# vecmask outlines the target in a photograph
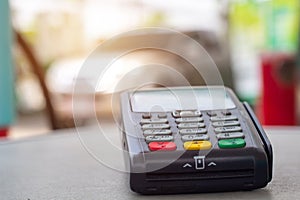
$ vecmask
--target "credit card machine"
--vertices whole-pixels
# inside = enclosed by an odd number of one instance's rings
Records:
[[[214,192],[244,190],[251,190],[264,187],[272,180],[272,146],[250,106],[246,103],[241,103],[231,90],[223,87],[213,86],[209,87],[181,87],[154,89],[144,89],[133,91],[127,91],[121,94],[122,140],[125,154],[125,161],[129,171],[129,177],[130,187],[132,191],[143,194],[162,194],[183,193]]]

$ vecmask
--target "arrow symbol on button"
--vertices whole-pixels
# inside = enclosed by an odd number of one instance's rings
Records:
[[[212,166],[216,166],[216,163],[212,162],[211,161],[208,165],[208,167]]]
[[[187,163],[182,167],[184,168],[188,167],[191,168],[193,166],[188,163]]]

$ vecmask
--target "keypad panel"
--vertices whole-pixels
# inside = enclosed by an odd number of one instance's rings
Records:
[[[141,113],[140,118],[140,126],[146,143],[150,151],[173,151],[177,149],[182,149],[188,151],[194,151],[209,150],[213,148],[228,149],[242,148],[246,146],[246,137],[243,131],[242,124],[238,116],[235,115],[235,112],[228,110],[198,111],[200,110],[176,110],[169,113]]]

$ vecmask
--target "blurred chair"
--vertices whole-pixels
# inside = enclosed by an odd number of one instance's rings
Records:
[[[45,81],[45,73],[40,63],[33,52],[32,49],[21,33],[16,30],[14,31],[15,35],[16,41],[20,48],[23,52],[30,65],[32,71],[36,76],[38,80],[42,90],[44,98],[45,98],[46,108],[47,113],[50,123],[51,127],[53,130],[57,129],[73,127],[75,126],[72,113],[71,112],[58,115],[55,111],[53,104],[51,100],[51,96]]]

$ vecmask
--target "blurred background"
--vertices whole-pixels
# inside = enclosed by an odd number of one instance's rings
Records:
[[[20,0],[3,1],[0,7],[0,24],[3,31],[0,35],[0,135],[15,139],[37,135],[48,134],[53,130],[74,127],[72,108],[72,95],[74,80],[85,59],[102,42],[120,33],[138,28],[153,27],[169,28],[186,34],[202,45],[217,65],[225,85],[233,89],[241,100],[249,102],[264,125],[289,126],[299,125],[300,101],[299,48],[300,0],[186,0],[109,0],[29,0],[25,2]],[[140,50],[123,57],[114,64],[117,69],[116,80],[134,66],[155,62],[173,67],[187,78],[193,86],[205,84],[201,77],[195,77],[190,64],[180,57],[162,51]],[[94,123],[93,114],[84,108],[91,103],[88,98],[90,94],[80,91],[77,95],[82,105],[78,115],[78,125],[86,126]],[[111,115],[110,99],[111,93],[107,91],[96,95],[96,110],[98,115],[109,120]],[[101,63],[101,57],[108,55],[115,55],[123,49],[124,45],[129,46],[136,41],[150,37],[146,33],[127,37],[101,55],[96,62]],[[207,64],[197,54],[193,55],[193,48],[167,39],[173,36],[168,32],[161,32],[151,36],[168,46],[171,42],[193,56],[196,63]],[[154,72],[148,76],[157,81],[164,80],[171,86],[178,86],[182,83],[172,76],[167,77]],[[134,80],[123,87],[124,89],[134,86],[139,80]],[[142,67],[138,72],[141,76],[147,72]],[[87,80],[81,80],[83,90]]]

